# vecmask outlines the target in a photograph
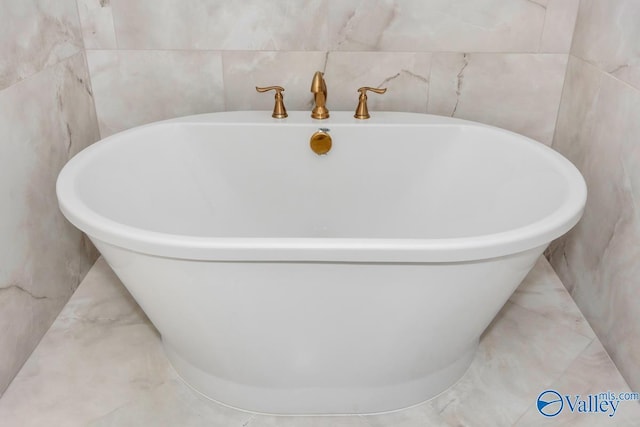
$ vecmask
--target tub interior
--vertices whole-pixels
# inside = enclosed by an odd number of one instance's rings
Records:
[[[101,142],[100,158],[89,156],[75,183],[78,196],[89,209],[110,220],[139,229],[169,234],[206,237],[308,237],[440,239],[478,236],[508,231],[536,222],[556,211],[566,198],[569,186],[560,169],[541,145],[512,134],[478,126],[444,125],[399,125],[331,126],[329,132],[333,139],[333,149],[325,156],[317,156],[309,149],[309,137],[319,127],[311,125],[168,123],[141,128]]]

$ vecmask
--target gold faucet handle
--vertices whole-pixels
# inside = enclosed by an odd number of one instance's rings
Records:
[[[379,94],[384,94],[387,90],[387,88],[362,87],[358,89],[359,94],[360,93],[358,106],[357,107],[354,116],[357,119],[369,119],[370,115],[368,111],[367,102],[367,97],[366,92],[369,91]]]
[[[379,94],[384,94],[387,90],[387,88],[380,88],[366,87],[362,87],[357,90],[362,94],[366,94],[367,91],[370,91]]]
[[[279,119],[288,117],[284,103],[283,99],[284,99],[282,92],[286,89],[280,86],[256,87],[256,92],[263,93],[271,90],[275,90],[275,103],[272,115],[273,118],[277,118]]]

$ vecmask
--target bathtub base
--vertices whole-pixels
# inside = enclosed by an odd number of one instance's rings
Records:
[[[229,407],[249,412],[273,415],[346,415],[353,414],[364,415],[396,411],[419,404],[436,396],[457,382],[465,373],[473,360],[477,347],[477,342],[449,365],[424,377],[409,382],[381,387],[295,388],[283,389],[260,387],[236,383],[212,375],[200,369],[181,357],[171,345],[163,341],[165,352],[169,360],[181,378],[192,388],[207,398]]]

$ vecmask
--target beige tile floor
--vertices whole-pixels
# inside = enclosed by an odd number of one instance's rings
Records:
[[[145,426],[330,427],[499,426],[640,426],[640,404],[636,402],[621,402],[614,417],[602,413],[580,414],[564,410],[555,418],[544,418],[536,409],[537,396],[546,389],[554,389],[564,394],[585,396],[592,393],[630,391],[627,385],[546,260],[542,258],[482,336],[478,352],[469,370],[457,384],[434,399],[409,409],[383,415],[327,417],[287,417],[256,415],[231,409],[202,398],[180,380],[162,353],[160,336],[102,258],[97,262],[3,396],[0,400],[0,426]]]

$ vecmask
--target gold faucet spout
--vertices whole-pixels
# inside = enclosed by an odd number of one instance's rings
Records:
[[[327,91],[326,83],[324,79],[324,73],[317,71],[314,75],[311,85],[310,91],[314,94],[314,107],[310,116],[315,119],[325,119],[329,117],[329,111],[326,107]]]
[[[314,73],[313,80],[312,79],[311,89],[310,89],[312,93],[317,93],[324,92],[324,93],[326,97],[326,84],[324,80],[324,73],[318,71]]]

